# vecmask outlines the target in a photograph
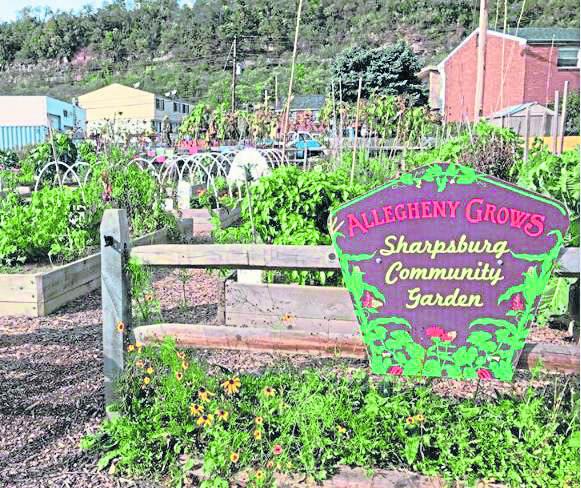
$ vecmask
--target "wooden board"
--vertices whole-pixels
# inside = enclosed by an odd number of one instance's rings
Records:
[[[226,324],[239,326],[260,327],[268,326],[281,329],[354,334],[358,333],[358,327],[349,295],[346,289],[333,287],[325,287],[273,284],[254,284],[235,282],[227,282],[226,287],[225,303],[226,311]]]
[[[145,344],[158,343],[168,336],[174,337],[178,346],[205,349],[218,349],[315,355],[323,357],[344,357],[366,359],[366,351],[360,338],[344,334],[319,334],[302,331],[277,330],[248,327],[248,328],[191,324],[156,324],[134,328],[135,339]],[[572,374],[579,374],[579,349],[577,345],[570,345],[527,343],[518,364],[520,369],[530,369],[540,362],[545,369]]]
[[[200,268],[216,267],[221,268],[252,269],[284,269],[307,270],[339,270],[339,264],[335,253],[330,246],[300,246],[229,244],[224,245],[216,244],[182,245],[176,244],[133,247],[131,254],[139,258],[143,264],[149,265]],[[556,274],[560,276],[579,276],[579,248],[567,248],[562,252]]]
[[[132,256],[138,257],[143,264],[150,265],[201,268],[213,267],[222,268],[251,269],[293,269],[316,270],[333,270],[338,269],[338,263],[334,251],[328,246],[282,246],[276,245],[214,244],[201,244],[197,245],[159,245],[133,248],[131,252]]]

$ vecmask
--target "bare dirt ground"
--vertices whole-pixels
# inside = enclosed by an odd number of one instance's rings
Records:
[[[100,292],[97,291],[70,304],[48,317],[34,318],[0,318],[0,486],[25,488],[62,487],[139,487],[146,488],[161,486],[150,480],[127,480],[96,471],[96,458],[78,449],[83,433],[95,431],[103,418],[104,410],[101,346],[101,325]],[[184,286],[187,303],[183,303],[184,291],[176,271],[157,273],[155,284],[156,294],[160,298],[164,320],[175,322],[213,322],[217,307],[217,277],[195,269]],[[218,364],[234,371],[259,371],[281,361],[276,354],[235,354],[225,351],[201,351],[199,355],[212,364]],[[472,395],[475,389],[475,383],[440,381],[434,387],[445,394]],[[562,342],[567,333],[543,329],[532,331],[530,341]],[[296,356],[285,359],[299,366],[317,366],[320,360]],[[499,384],[491,382],[486,387],[492,395]],[[525,384],[526,374],[516,381],[517,388]],[[366,367],[362,362],[351,362],[352,367]],[[421,486],[417,480],[411,484],[397,486]],[[357,484],[342,484],[339,486],[364,486]]]

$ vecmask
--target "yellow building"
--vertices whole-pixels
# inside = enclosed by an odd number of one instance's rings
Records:
[[[105,87],[90,92],[78,97],[79,105],[86,111],[87,133],[91,134],[104,129],[112,130],[118,135],[126,134],[135,135],[151,132],[160,132],[163,119],[167,116],[172,126],[172,133],[176,132],[183,118],[190,112],[191,104],[185,101],[122,85],[116,82]]]

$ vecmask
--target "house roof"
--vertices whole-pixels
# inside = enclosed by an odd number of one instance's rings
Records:
[[[563,43],[580,44],[580,32],[578,28],[541,27],[527,27],[516,29],[512,28],[507,31],[507,34],[523,38],[529,43],[550,43],[561,44]]]
[[[546,112],[549,116],[555,114],[552,110],[542,105],[537,102],[527,102],[519,104],[510,106],[491,114],[486,117],[489,118],[496,118],[506,116],[514,115],[525,110],[534,106],[542,111]]]
[[[320,110],[324,106],[325,100],[325,95],[299,95],[295,96],[291,99],[290,109],[291,111],[296,110]],[[278,105],[279,108],[284,108],[286,103],[286,98],[283,98]]]

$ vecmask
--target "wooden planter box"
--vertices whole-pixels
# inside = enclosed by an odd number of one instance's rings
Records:
[[[225,324],[235,326],[262,327],[280,329],[306,331],[316,333],[357,334],[359,327],[353,309],[349,293],[345,288],[308,286],[280,284],[255,284],[228,281],[225,286]]]
[[[205,209],[181,209],[180,211],[182,218],[193,218],[193,235],[208,234],[214,230],[214,226],[211,221],[211,215],[209,210],[204,208]],[[233,224],[240,216],[240,209],[235,209],[229,212],[222,207],[219,212],[223,228]]]
[[[100,287],[101,279],[101,253],[97,253],[46,272],[23,274],[0,274],[0,316],[44,316],[58,309],[67,303]],[[134,240],[133,245],[158,244],[167,242],[167,230],[159,230]]]

